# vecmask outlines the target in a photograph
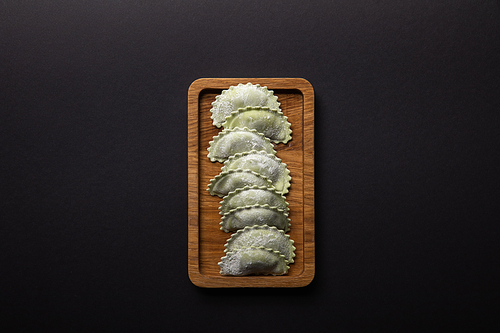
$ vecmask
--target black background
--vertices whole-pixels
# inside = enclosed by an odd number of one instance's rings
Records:
[[[209,1],[22,1],[0,1],[0,239],[0,326],[16,330],[87,331],[284,331],[362,331],[481,330],[491,324],[499,329],[499,169],[495,159],[499,152],[500,72],[500,1],[461,0]],[[316,277],[309,287],[294,289],[204,289],[194,286],[187,277],[187,90],[192,81],[201,77],[304,77],[314,86],[316,102]]]

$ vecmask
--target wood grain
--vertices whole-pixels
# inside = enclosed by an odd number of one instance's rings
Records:
[[[314,277],[315,272],[314,215],[314,92],[310,82],[299,78],[204,78],[193,81],[188,92],[188,271],[190,279],[196,286],[211,288],[234,287],[300,287],[308,285]],[[210,108],[215,97],[230,86],[248,82],[268,87],[277,95],[283,112],[290,120],[293,139],[286,144],[275,144],[277,155],[286,163],[292,178],[290,190],[286,196],[290,210],[291,228],[288,233],[296,246],[295,263],[290,265],[289,274],[282,276],[248,276],[242,277],[220,276],[218,263],[224,254],[224,245],[231,234],[221,231],[219,209],[221,198],[211,196],[206,189],[211,179],[221,172],[222,163],[212,163],[207,157],[209,143],[221,130],[212,125]]]

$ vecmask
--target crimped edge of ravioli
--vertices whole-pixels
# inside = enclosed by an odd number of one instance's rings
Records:
[[[283,138],[277,138],[273,139],[272,137],[268,137],[266,133],[260,132],[270,139],[274,143],[283,143],[285,144],[292,139],[291,123],[288,121],[288,117],[284,115],[281,109],[272,109],[268,107],[264,106],[248,106],[231,112],[231,113],[227,118],[226,116],[225,122],[221,125],[225,128],[231,126],[231,122],[239,116],[239,115],[249,111],[258,111],[265,112],[273,114],[276,114],[284,120],[285,128],[285,134]]]
[[[276,213],[280,213],[284,215],[287,223],[286,223],[285,227],[284,232],[288,232],[290,229],[291,225],[290,221],[292,220],[288,217],[289,213],[288,212],[282,209],[276,207],[272,207],[267,204],[261,205],[257,204],[255,205],[250,205],[243,207],[239,207],[235,209],[233,209],[223,214],[221,220],[222,221],[218,224],[221,225],[220,230],[221,230],[227,233],[232,232],[232,228],[231,230],[225,227],[225,221],[228,217],[229,215],[237,213],[238,211],[247,210],[255,208],[262,208],[272,210],[276,212]]]
[[[268,154],[267,152],[263,151],[252,150],[246,152],[238,153],[234,154],[224,161],[224,165],[221,170],[223,171],[227,171],[229,166],[233,161],[245,156],[254,154],[267,155],[283,165],[284,165],[285,173],[283,176],[284,186],[281,192],[278,190],[281,194],[286,195],[289,191],[291,184],[292,177],[290,175],[290,171],[287,166],[287,164],[282,162],[280,158],[274,154]]]
[[[244,131],[253,133],[264,139],[264,140],[272,150],[271,154],[275,155],[276,151],[270,139],[266,137],[261,133],[254,129],[250,129],[246,127],[240,128],[241,127],[236,127],[232,129],[224,129],[215,136],[212,137],[213,140],[209,142],[209,146],[207,149],[208,152],[207,156],[212,162],[216,161],[222,163],[228,159],[231,155],[225,158],[222,158],[211,156],[212,151],[214,143],[219,140],[223,137],[231,133]],[[265,150],[258,150],[263,151],[268,152]]]
[[[221,94],[216,96],[214,101],[211,103],[212,107],[210,110],[211,114],[211,118],[213,121],[213,125],[220,129],[225,120],[230,114],[226,115],[222,121],[216,120],[217,109],[221,103],[227,102],[232,103],[232,98],[229,97],[229,100],[225,101],[233,90],[241,89],[246,86],[252,86],[262,91],[266,95],[269,100],[274,100],[278,107],[282,104],[278,101],[278,97],[274,95],[274,91],[267,88],[267,86],[262,86],[259,84],[253,84],[249,82],[246,84],[240,83],[235,86],[230,86],[229,88],[222,91]]]
[[[225,195],[217,193],[214,192],[213,189],[217,182],[221,180],[224,177],[230,174],[237,173],[249,173],[254,175],[262,179],[267,182],[267,187],[273,187],[271,180],[267,177],[254,171],[248,169],[244,169],[238,168],[239,169],[234,169],[223,171],[212,179],[211,179],[207,189],[212,196],[216,195],[220,197],[224,197]]]
[[[222,211],[222,206],[225,200],[229,200],[231,197],[236,195],[240,193],[241,192],[251,189],[258,189],[268,191],[280,196],[283,200],[285,204],[286,208],[285,211],[288,212],[289,210],[289,204],[286,200],[286,198],[281,192],[277,191],[274,187],[258,186],[245,186],[245,187],[234,190],[236,191],[229,192],[224,198],[223,196],[223,200],[218,203],[222,205],[219,208],[219,213],[220,215],[224,215],[226,213]],[[251,205],[246,205],[244,206],[240,206],[232,209],[234,209],[246,207],[253,206]],[[268,204],[261,204],[264,206],[268,205],[269,207],[274,207],[279,208],[275,206],[271,206]],[[227,211],[228,212],[232,210]]]
[[[237,276],[258,275],[271,275],[275,276],[287,274],[290,267],[288,266],[289,262],[286,260],[285,256],[278,251],[262,246],[257,247],[251,246],[252,247],[241,248],[235,251],[227,252],[225,256],[221,257],[221,261],[217,263],[221,269],[220,272],[221,275],[230,276]],[[250,250],[248,249],[252,249],[263,250],[272,253],[278,257],[278,260],[282,261],[282,265],[284,265],[284,272],[280,273],[264,272],[266,273],[254,273],[237,275],[227,274],[223,274],[222,266],[224,261],[229,259],[232,256],[236,254],[240,251]]]
[[[234,243],[239,237],[243,237],[246,233],[255,230],[269,230],[274,233],[280,234],[284,239],[288,248],[288,253],[284,253],[276,249],[272,249],[280,252],[290,264],[294,263],[295,252],[296,248],[294,245],[294,240],[290,239],[290,235],[286,234],[283,230],[279,229],[274,226],[264,225],[256,225],[252,226],[246,226],[245,228],[237,230],[235,233],[234,232],[228,240],[227,238],[226,244],[223,246],[227,249],[224,250],[225,253],[229,252],[233,252],[239,248],[230,249],[232,243]],[[248,247],[249,246],[244,246],[241,248]],[[270,246],[265,248],[271,248]],[[255,244],[251,246],[256,246]],[[259,245],[262,246],[266,245]]]

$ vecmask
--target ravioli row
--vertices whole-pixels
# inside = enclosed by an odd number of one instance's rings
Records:
[[[276,155],[273,143],[285,143],[292,139],[290,124],[279,108],[279,103],[272,90],[249,83],[231,87],[221,93],[212,104],[212,117],[214,126],[225,128],[209,143],[208,158],[213,162],[224,163],[220,174],[211,180],[207,190],[212,194],[224,198],[220,203],[221,229],[226,232],[234,232],[225,245],[225,254],[219,263],[221,275],[232,275],[237,276],[254,274],[269,275],[279,275],[286,274],[289,268],[288,264],[293,262],[295,248],[291,239],[286,233],[290,229],[289,208],[284,195],[288,194],[291,179],[289,171],[286,166]]]

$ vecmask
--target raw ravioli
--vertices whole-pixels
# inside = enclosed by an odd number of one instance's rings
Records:
[[[263,134],[275,143],[287,143],[291,138],[292,129],[290,129],[291,125],[289,122],[287,117],[278,109],[270,109],[267,107],[253,106],[249,106],[232,112],[223,125],[224,128],[246,127],[249,128],[254,129]]]
[[[228,159],[224,164],[222,171],[226,171],[236,169],[248,169],[265,176],[272,181],[273,185],[277,191],[283,194],[288,193],[288,189],[290,186],[290,172],[285,164],[277,157],[275,155],[257,151],[249,151],[251,152],[238,153]]]
[[[229,157],[235,154],[253,150],[264,151],[270,154],[276,154],[273,144],[262,134],[253,129],[243,128],[235,128],[233,129],[225,129],[216,136],[213,137],[213,141],[210,141],[210,146],[208,149],[208,158],[213,162],[217,161],[220,162],[224,162]]]
[[[235,191],[236,189],[254,185],[261,186],[272,187],[272,183],[267,177],[250,170],[238,169],[234,169],[232,170],[224,171],[211,180],[207,190],[209,191],[211,195],[215,195],[222,197],[226,195],[230,192]]]
[[[290,220],[287,213],[284,210],[273,207],[258,205],[242,207],[230,211],[223,215],[220,223],[221,227],[220,229],[226,232],[235,231],[239,229],[242,229],[247,226],[264,225],[274,226],[286,232],[289,231],[290,225]]]
[[[280,252],[290,264],[294,262],[295,252],[294,254],[295,248],[293,245],[294,241],[290,239],[289,235],[285,234],[283,230],[280,230],[275,227],[270,227],[267,225],[259,226],[246,227],[237,231],[236,233],[232,234],[230,239],[228,239],[225,245],[226,249],[225,252],[233,252],[239,249],[255,246],[256,247],[262,246]]]
[[[222,91],[221,95],[216,96],[216,100],[212,104],[212,109],[210,110],[212,113],[213,125],[219,128],[224,123],[226,118],[234,111],[247,106],[265,106],[274,109],[279,109],[280,104],[277,100],[277,96],[274,96],[273,91],[261,86],[258,84],[254,85],[250,83],[244,84],[241,83],[236,86],[232,86],[228,89]]]
[[[288,213],[288,203],[283,195],[282,195],[273,188],[253,186],[246,186],[248,187],[241,188],[229,193],[221,202],[220,210],[220,214],[223,215],[233,209],[247,206],[258,205],[266,205],[284,210]]]
[[[284,256],[277,251],[260,247],[249,247],[237,250],[233,252],[228,252],[221,260],[218,264],[221,268],[220,273],[222,275],[243,276],[248,275],[282,275],[287,273],[289,268],[288,263]]]

